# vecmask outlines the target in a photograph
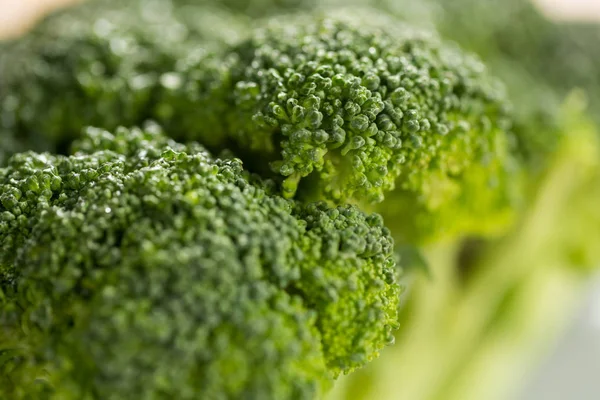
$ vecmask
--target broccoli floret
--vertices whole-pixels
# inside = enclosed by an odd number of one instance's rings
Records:
[[[0,392],[7,398],[24,398],[45,393],[61,399],[103,398],[312,399],[323,393],[338,375],[351,372],[377,356],[380,349],[394,339],[392,333],[397,324],[398,291],[392,240],[379,215],[366,215],[353,206],[328,207],[323,202],[304,205],[273,195],[271,185],[245,173],[239,160],[214,160],[200,145],[177,145],[153,127],[144,130],[120,128],[114,135],[96,128],[89,130],[72,157],[28,152],[12,156],[7,167],[0,170],[0,322],[3,326]]]
[[[431,22],[443,36],[456,41],[464,48],[475,52],[482,57],[491,70],[506,84],[515,112],[515,131],[518,142],[518,150],[527,163],[530,172],[535,172],[536,179],[557,150],[565,132],[560,125],[561,110],[565,97],[575,88],[585,89],[594,115],[600,115],[597,111],[600,106],[600,78],[597,71],[600,59],[596,44],[600,35],[600,29],[597,24],[572,23],[552,21],[542,14],[533,1],[511,0],[481,1],[477,0],[429,0],[424,2],[430,9]],[[399,15],[403,15],[412,22],[419,23],[413,15],[406,15],[405,10],[413,2],[400,0],[382,0],[396,7],[393,11]]]
[[[186,128],[195,124],[195,132],[203,143],[231,148],[252,167],[263,172],[267,159],[276,174],[282,176],[283,194],[288,197],[307,194],[335,202],[382,203],[381,210],[388,210],[392,204],[404,204],[399,211],[411,216],[403,227],[410,229],[413,213],[439,221],[439,215],[464,203],[467,210],[460,218],[472,218],[480,225],[481,217],[504,212],[509,204],[505,182],[511,181],[513,163],[510,156],[509,109],[500,84],[489,77],[480,61],[433,37],[375,14],[369,18],[371,25],[351,16],[320,18],[316,16],[280,18],[268,27],[256,30],[250,39],[232,48],[211,64],[205,60],[180,73],[182,84],[161,102],[179,111],[171,117],[186,122]],[[404,236],[419,235],[423,229],[415,228]]]
[[[157,91],[163,86],[174,85],[173,80],[162,74],[171,71],[180,60],[186,57],[201,58],[205,52],[232,42],[245,30],[244,20],[209,6],[174,9],[169,1],[146,1],[132,0],[122,2],[92,1],[49,17],[24,37],[0,45],[0,146],[8,155],[20,150],[52,151],[66,154],[68,147],[86,125],[93,125],[112,130],[120,125],[137,125],[152,117],[152,110]],[[17,146],[5,147],[4,143],[11,139]]]
[[[564,99],[574,87],[585,89],[590,101],[590,107],[594,112],[600,107],[600,78],[597,72],[600,58],[595,45],[600,37],[600,29],[596,23],[555,22],[544,15],[531,0],[428,0],[416,2],[411,0],[246,0],[240,1],[222,0],[219,2],[234,12],[241,11],[250,15],[277,14],[310,10],[316,8],[328,9],[343,6],[368,6],[376,8],[416,26],[439,30],[443,37],[457,42],[465,49],[476,52],[488,66],[508,87],[511,100],[515,105],[515,130],[519,152],[537,178],[559,144],[563,132],[560,128],[559,117]]]

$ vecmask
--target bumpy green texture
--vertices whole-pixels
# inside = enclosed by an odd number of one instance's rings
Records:
[[[435,26],[443,36],[456,41],[464,48],[476,52],[506,85],[515,110],[516,126],[515,132],[518,140],[518,149],[533,170],[545,167],[560,143],[563,132],[559,126],[560,113],[564,98],[575,88],[584,89],[590,101],[590,107],[594,115],[600,115],[600,89],[600,53],[596,44],[600,36],[600,27],[596,24],[552,21],[540,11],[535,3],[529,0],[430,0],[423,2],[429,9],[429,21],[425,24]],[[382,0],[393,13],[418,24],[417,16],[410,6],[411,0]]]
[[[374,363],[337,383],[328,400],[373,400],[382,398],[382,393],[401,393],[400,398],[415,400],[498,400],[518,398],[524,371],[539,364],[544,352],[554,347],[564,327],[572,322],[572,315],[581,308],[582,295],[589,286],[589,279],[598,272],[600,253],[600,137],[597,127],[585,113],[579,99],[574,95],[565,103],[558,118],[561,126],[569,133],[561,136],[561,141],[528,204],[528,209],[511,232],[499,240],[471,242],[467,260],[464,246],[461,242],[439,243],[426,249],[425,256],[429,262],[433,278],[417,275],[411,288],[411,296],[403,306],[400,317],[402,329],[398,331],[395,345]]]
[[[600,115],[600,75],[597,71],[600,67],[600,56],[596,44],[600,38],[600,29],[597,23],[569,22],[553,21],[542,13],[532,0],[425,0],[416,2],[412,0],[289,0],[247,0],[239,1],[221,0],[220,4],[235,12],[239,11],[252,15],[277,14],[310,10],[317,8],[328,9],[343,7],[373,7],[407,22],[412,25],[438,30],[444,38],[454,40],[463,48],[477,53],[491,69],[508,87],[511,100],[515,105],[516,137],[519,142],[518,151],[534,170],[543,168],[558,146],[561,133],[558,122],[561,106],[566,95],[575,88],[586,89],[594,115]]]
[[[0,361],[0,393],[2,398],[111,399],[154,398],[205,399],[314,399],[324,393],[333,378],[356,369],[377,356],[383,346],[393,340],[392,331],[396,325],[398,298],[392,240],[379,215],[366,215],[351,206],[330,208],[321,203],[301,205],[271,194],[270,185],[246,174],[238,160],[215,160],[198,145],[183,146],[172,142],[153,126],[144,131],[121,129],[114,135],[100,129],[89,129],[84,139],[75,146],[77,153],[71,157],[29,152],[13,156],[8,166],[0,170],[0,315],[2,351]]]
[[[0,137],[2,152],[9,154],[22,150],[52,151],[66,153],[72,140],[78,137],[84,126],[91,125],[112,129],[120,125],[136,125],[153,116],[154,98],[163,85],[173,84],[162,74],[172,70],[182,57],[201,57],[208,49],[217,48],[236,39],[244,29],[243,21],[215,8],[191,7],[174,10],[170,2],[132,0],[123,2],[92,1],[81,6],[61,12],[48,18],[24,37],[0,45]],[[5,162],[4,157],[0,153],[0,165]]]
[[[303,200],[324,199],[334,204],[355,203],[365,206],[386,201],[374,209],[398,221],[396,237],[411,244],[463,233],[487,233],[503,228],[510,219],[515,165],[510,156],[508,107],[500,84],[488,76],[481,62],[429,34],[417,31],[374,11],[355,12],[328,12],[329,17],[306,15],[279,17],[234,46],[214,46],[215,55],[190,45],[205,36],[192,23],[194,12],[182,12],[157,24],[142,24],[142,31],[94,15],[95,24],[68,13],[47,21],[40,29],[12,46],[25,48],[30,57],[22,57],[23,65],[13,61],[2,90],[3,136],[21,138],[14,143],[26,149],[50,149],[64,152],[86,124],[112,129],[119,125],[138,125],[149,119],[158,120],[177,141],[199,140],[213,152],[228,150],[244,161],[248,169],[276,179],[285,197],[297,197]],[[138,14],[132,11],[114,13],[122,18]],[[188,8],[202,14],[204,5]],[[39,35],[56,32],[44,41]],[[31,48],[41,51],[31,58]]]
[[[434,217],[446,207],[460,206],[467,197],[487,214],[502,213],[507,204],[505,184],[510,180],[508,107],[501,86],[487,75],[484,66],[476,59],[432,37],[374,13],[366,25],[355,15],[328,18],[310,17],[281,18],[266,28],[256,30],[251,38],[230,50],[212,66],[207,61],[192,65],[180,75],[182,83],[161,102],[180,112],[182,120],[198,121],[195,129],[202,141],[217,147],[230,147],[253,167],[253,160],[270,161],[273,171],[283,177],[283,194],[289,198],[300,192],[336,202],[354,201],[365,204],[382,202],[392,190],[392,201],[405,204],[404,210]],[[465,212],[464,217],[480,218],[480,212]]]

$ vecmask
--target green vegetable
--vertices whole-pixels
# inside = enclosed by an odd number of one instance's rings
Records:
[[[354,18],[320,18],[311,16],[304,19],[297,17],[256,31],[250,39],[234,47],[216,62],[215,73],[204,60],[185,75],[180,90],[173,93],[174,109],[184,110],[183,118],[198,120],[219,118],[209,124],[198,124],[196,129],[203,141],[213,140],[218,131],[243,152],[254,152],[272,159],[272,168],[285,178],[283,185],[284,194],[292,197],[305,178],[318,194],[337,202],[355,199],[381,203],[386,193],[397,187],[409,197],[424,197],[427,206],[444,202],[452,195],[444,192],[460,189],[465,171],[476,162],[490,167],[489,179],[501,180],[508,147],[506,129],[509,125],[501,86],[486,75],[480,62],[451,47],[410,28],[394,26],[393,21],[372,17],[370,27]],[[177,102],[187,95],[193,98],[181,107]],[[202,89],[189,92],[190,86]]]
[[[42,134],[41,143],[53,136],[46,148],[65,149],[86,123],[113,130],[118,124],[137,125],[148,119],[157,119],[176,140],[199,140],[216,154],[226,149],[243,160],[249,169],[277,180],[285,197],[296,197],[305,201],[325,199],[336,204],[352,202],[385,214],[394,223],[394,236],[409,245],[467,233],[497,233],[510,225],[517,196],[518,167],[512,156],[509,109],[501,84],[489,77],[480,61],[429,34],[412,29],[371,10],[367,25],[354,13],[335,13],[329,18],[305,14],[276,19],[265,28],[257,28],[242,43],[222,47],[209,57],[193,53],[177,58],[177,48],[184,52],[190,45],[167,47],[164,62],[155,56],[158,38],[143,36],[147,55],[152,55],[151,63],[115,53],[114,42],[127,42],[119,29],[107,37],[98,37],[96,32],[78,40],[85,49],[91,40],[93,52],[89,57],[68,47],[57,50],[59,58],[43,59],[40,72],[24,70],[21,79],[12,80],[4,104],[11,130],[33,140]],[[45,85],[52,84],[56,92],[74,92],[72,98],[65,96],[48,109]],[[98,64],[101,69],[111,66],[111,76],[105,79],[89,75]],[[108,61],[98,61],[96,50],[107,53]],[[24,87],[42,91],[42,95],[28,95]],[[138,89],[129,78],[146,82]]]
[[[586,114],[578,96],[571,96],[557,117],[561,127],[569,134],[564,134],[529,199],[526,210],[509,233],[498,239],[480,238],[467,244],[460,241],[435,243],[423,249],[431,270],[431,276],[413,275],[410,295],[400,314],[401,329],[397,332],[395,345],[379,359],[362,370],[338,382],[328,400],[376,400],[384,393],[395,399],[428,400],[503,400],[520,396],[519,384],[552,345],[581,302],[582,292],[592,274],[597,273],[600,256],[600,210],[597,206],[600,196],[600,146],[598,129]],[[471,251],[469,257],[465,258],[465,250]]]
[[[295,1],[265,0],[244,0],[243,2],[220,0],[220,4],[232,11],[253,15],[296,13],[314,9],[322,9],[328,13],[340,7],[360,8],[373,7],[415,26],[438,30],[444,38],[455,41],[464,49],[477,53],[493,73],[507,86],[511,101],[514,105],[514,118],[518,150],[528,162],[531,169],[541,172],[559,144],[561,132],[559,122],[563,100],[575,87],[585,90],[593,115],[599,115],[600,99],[600,76],[598,72],[600,57],[595,45],[600,37],[600,29],[596,23],[570,22],[555,22],[544,15],[533,0],[428,0],[416,2],[411,0],[299,0]],[[182,4],[190,1],[177,0]],[[539,134],[540,130],[549,133]]]
[[[0,135],[4,156],[0,153],[0,165],[6,162],[8,155],[20,150],[52,151],[66,154],[71,143],[88,124],[108,129],[139,124],[153,117],[154,99],[163,86],[173,86],[173,78],[163,73],[170,72],[183,57],[200,58],[211,49],[235,40],[245,29],[245,21],[216,8],[196,7],[174,10],[170,2],[143,2],[135,0],[117,4],[113,2],[92,2],[51,16],[26,36],[0,45]],[[4,141],[11,141],[6,148]]]
[[[376,357],[380,349],[394,339],[390,332],[397,326],[398,290],[392,240],[379,215],[365,215],[353,206],[328,207],[321,203],[303,205],[272,195],[268,184],[244,172],[238,160],[215,160],[198,145],[183,146],[170,141],[155,130],[119,129],[114,136],[100,129],[89,129],[71,157],[28,152],[14,156],[7,167],[0,170],[0,244],[0,312],[2,352],[0,391],[4,398],[30,398],[44,395],[64,399],[99,398],[249,398],[310,399],[323,393],[337,375],[350,372]]]
[[[0,45],[0,267],[0,340],[0,397],[12,399],[198,398],[217,399],[367,399],[398,396],[412,400],[502,400],[548,337],[569,312],[567,307],[600,259],[600,197],[599,134],[573,86],[582,86],[596,108],[594,50],[585,50],[596,30],[552,24],[524,2],[361,0],[231,0],[97,1],[51,16],[26,37]],[[397,260],[405,271],[401,283],[409,288],[405,304],[400,308]],[[382,347],[395,340],[397,344],[376,360]],[[469,55],[446,38],[483,57]]]
[[[481,57],[492,72],[506,85],[510,99],[514,106],[515,135],[518,142],[517,148],[528,165],[528,172],[538,180],[560,145],[564,132],[560,121],[564,100],[575,87],[584,90],[589,101],[589,107],[597,123],[600,106],[600,77],[598,70],[600,59],[596,44],[600,35],[600,27],[594,23],[560,22],[552,21],[540,11],[534,1],[526,0],[428,0],[416,5],[411,0],[371,0],[378,6],[403,19],[420,26],[435,27],[443,37],[456,41],[462,48],[475,52]]]

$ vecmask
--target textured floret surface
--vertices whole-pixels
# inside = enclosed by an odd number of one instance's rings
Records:
[[[96,396],[103,398],[169,397],[186,398],[269,398],[310,399],[322,393],[337,375],[351,371],[377,356],[380,349],[393,339],[398,303],[398,290],[392,240],[379,215],[367,215],[352,206],[330,208],[321,203],[302,205],[271,194],[271,185],[245,173],[239,160],[214,160],[201,146],[175,144],[154,127],[144,130],[119,129],[115,135],[99,129],[89,129],[71,157],[28,152],[13,156],[6,168],[0,169],[0,285],[0,321],[3,327],[2,391],[13,399],[44,393],[68,399]]]

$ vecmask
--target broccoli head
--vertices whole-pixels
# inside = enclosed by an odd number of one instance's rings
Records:
[[[167,118],[186,122],[187,134],[194,134],[210,147],[229,147],[251,167],[262,172],[268,159],[275,174],[281,177],[285,197],[324,198],[335,203],[354,202],[365,204],[383,202],[380,210],[387,210],[394,204],[404,204],[401,209],[394,207],[395,211],[438,221],[451,209],[451,214],[463,203],[468,210],[460,217],[480,224],[482,216],[502,215],[510,203],[507,192],[514,164],[510,156],[509,109],[500,84],[489,77],[479,61],[446,43],[374,13],[367,25],[352,16],[280,18],[266,28],[256,30],[251,37],[211,62],[190,63],[180,75],[181,85],[163,92],[167,97],[161,102],[171,108]],[[412,216],[403,227],[410,231],[406,236],[419,235],[422,229],[410,229]]]
[[[137,125],[151,117],[153,100],[162,85],[173,85],[162,73],[171,71],[182,57],[201,57],[208,49],[221,46],[233,40],[245,29],[243,20],[216,8],[190,6],[184,9],[174,9],[169,1],[147,1],[131,0],[122,2],[92,1],[50,16],[24,37],[0,44],[0,145],[6,154],[25,150],[50,151],[66,154],[72,141],[78,137],[84,125],[94,125],[113,130],[120,125]],[[11,140],[16,145],[5,148],[4,142]]]
[[[322,203],[302,205],[272,194],[272,185],[244,172],[239,160],[214,160],[200,145],[177,145],[152,126],[146,130],[121,128],[114,134],[90,127],[72,157],[28,152],[14,155],[0,173],[0,314],[2,350],[0,361],[0,393],[11,399],[43,394],[60,399],[103,398],[311,399],[323,393],[337,375],[350,372],[377,356],[379,350],[393,339],[399,297],[392,240],[379,215],[366,215],[353,206],[330,208]]]

